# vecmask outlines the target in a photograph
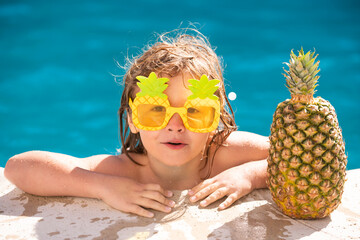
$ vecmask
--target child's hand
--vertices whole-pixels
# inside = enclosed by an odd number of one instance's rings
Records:
[[[191,202],[195,202],[201,200],[200,204],[203,208],[214,202],[226,196],[227,196],[226,200],[219,205],[219,209],[222,210],[228,207],[240,198],[246,195],[256,188],[256,185],[263,187],[265,183],[257,183],[256,181],[266,182],[265,181],[264,177],[259,174],[259,178],[257,180],[256,171],[252,171],[255,165],[248,167],[253,163],[249,163],[241,165],[226,170],[222,172],[214,177],[206,180],[201,183],[193,188],[189,192]]]
[[[113,207],[124,212],[132,213],[140,216],[152,218],[155,214],[144,208],[152,209],[163,212],[167,213],[171,212],[171,207],[175,206],[175,202],[167,198],[172,196],[174,194],[170,191],[164,190],[160,185],[156,184],[141,184],[134,181],[130,179],[121,177],[109,176],[103,184],[106,184],[101,191],[100,197],[104,202]]]

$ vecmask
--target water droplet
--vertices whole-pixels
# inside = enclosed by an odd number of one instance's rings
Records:
[[[235,100],[237,96],[235,92],[230,92],[228,95],[229,100],[233,101],[234,100]]]

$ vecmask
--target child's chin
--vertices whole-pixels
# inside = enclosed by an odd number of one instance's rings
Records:
[[[163,161],[164,164],[170,167],[180,167],[186,164],[189,161],[184,161],[183,159],[178,161],[174,159],[169,159],[171,160],[170,162],[168,158],[166,161]]]

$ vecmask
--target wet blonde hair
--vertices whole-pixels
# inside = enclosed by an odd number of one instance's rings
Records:
[[[127,71],[123,78],[124,88],[121,99],[121,105],[119,111],[120,136],[122,145],[121,152],[125,154],[135,163],[141,165],[132,158],[128,153],[137,153],[146,154],[146,150],[143,145],[139,133],[131,133],[127,119],[127,114],[132,113],[129,104],[129,98],[134,99],[138,88],[136,76],[148,76],[151,72],[155,72],[159,76],[167,76],[174,77],[185,72],[189,73],[194,77],[199,77],[204,74],[210,79],[220,79],[219,88],[215,93],[219,98],[221,110],[219,127],[210,135],[209,143],[205,148],[203,155],[203,159],[205,162],[204,168],[209,165],[209,169],[205,178],[210,177],[214,157],[216,152],[230,134],[237,129],[234,118],[234,114],[226,95],[220,60],[211,46],[206,37],[196,30],[193,29],[177,30],[160,35],[157,42],[151,46],[147,46],[142,55],[127,61]],[[209,156],[212,145],[216,146],[213,155]]]

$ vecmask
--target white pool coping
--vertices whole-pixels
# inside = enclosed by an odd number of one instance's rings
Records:
[[[186,196],[187,191],[176,191],[173,199],[178,203],[172,213],[168,214],[156,213],[154,219],[148,219],[129,214],[123,213],[108,206],[100,200],[84,198],[68,197],[38,197],[23,192],[8,181],[3,174],[4,169],[0,167],[0,239],[168,239],[177,240],[192,239],[196,240],[211,239],[360,239],[360,169],[347,171],[347,179],[341,205],[328,217],[318,220],[298,220],[292,219],[282,214],[272,200],[269,190],[264,189],[255,191],[236,202],[234,206],[222,211],[217,210],[218,202],[207,207],[203,208],[189,202]]]

